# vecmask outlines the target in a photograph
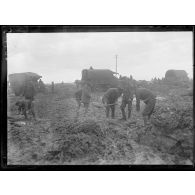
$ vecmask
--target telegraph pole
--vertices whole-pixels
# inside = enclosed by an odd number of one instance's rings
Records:
[[[116,74],[117,72],[117,59],[118,55],[116,55]]]

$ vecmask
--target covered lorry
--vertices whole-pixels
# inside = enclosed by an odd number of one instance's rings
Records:
[[[165,74],[165,82],[169,83],[170,84],[177,85],[184,84],[189,82],[189,79],[186,71],[184,70],[168,70]]]
[[[118,74],[108,69],[93,69],[89,68],[91,69],[86,69],[82,70],[82,77],[81,81],[90,83],[93,90],[102,90],[104,91],[111,87],[117,87],[119,83],[119,81],[117,77],[115,75]]]
[[[38,89],[38,81],[42,76],[39,75],[35,73],[29,72],[25,72],[23,73],[18,73],[10,74],[9,77],[10,86],[12,90],[15,94],[17,96],[22,95],[26,81],[29,81],[30,80],[34,82]]]

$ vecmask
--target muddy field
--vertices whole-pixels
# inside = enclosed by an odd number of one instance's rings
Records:
[[[151,126],[144,129],[141,113],[135,112],[135,101],[133,105],[132,118],[126,122],[119,120],[122,116],[118,105],[116,106],[116,119],[105,119],[105,110],[101,103],[102,93],[92,93],[92,100],[88,114],[85,118],[83,108],[81,109],[78,118],[76,115],[76,103],[73,96],[76,89],[74,85],[60,84],[55,87],[55,94],[38,94],[35,99],[35,109],[37,117],[36,121],[31,118],[26,121],[23,116],[18,114],[14,104],[19,98],[12,94],[8,94],[8,164],[13,165],[54,165],[77,164],[160,164],[168,165],[177,164],[192,164],[193,158],[193,124],[192,115],[193,109],[192,96],[181,97],[180,94],[185,92],[185,88],[169,88],[168,90],[164,87],[156,87],[155,91],[157,95],[157,99],[156,108],[151,120]],[[140,108],[143,109],[143,103]],[[120,105],[120,98],[118,103]]]

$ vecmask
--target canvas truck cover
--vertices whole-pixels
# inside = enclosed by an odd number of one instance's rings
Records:
[[[90,70],[84,69],[82,72],[82,81],[89,81],[96,84],[111,84],[116,85],[118,81],[118,79],[113,75],[116,73],[108,69],[96,69]]]
[[[39,75],[35,73],[30,72],[26,72],[24,73],[17,73],[11,74],[9,75],[9,79],[10,85],[12,89],[16,95],[20,95],[21,91],[22,92],[25,82],[28,80],[36,81],[42,77],[42,76]]]
[[[30,72],[27,72],[23,73],[18,73],[10,74],[9,77],[9,81],[12,82],[23,82],[27,80],[37,80],[41,78],[42,76],[39,75],[35,73]]]
[[[189,79],[187,74],[185,70],[168,70],[165,75],[165,79],[168,81],[188,81]]]

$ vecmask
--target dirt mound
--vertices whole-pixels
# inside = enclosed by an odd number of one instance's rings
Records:
[[[193,147],[193,109],[192,102],[185,102],[181,99],[176,97],[172,97],[171,101],[163,101],[156,106],[155,111],[151,119],[151,121],[155,128],[153,136],[149,136],[149,140],[154,140],[151,142],[151,146],[155,144],[155,147],[164,152],[175,156],[175,163],[179,165],[182,161],[179,162],[178,159],[190,159],[192,162],[193,153],[192,155]]]
[[[109,128],[109,123],[108,121],[105,129],[103,123],[101,123],[91,119],[88,119],[84,121],[75,122],[72,120],[66,120],[59,122],[55,124],[56,126],[53,132],[55,138],[53,142],[54,143],[46,158],[51,161],[60,159],[62,163],[70,162],[77,163],[85,161],[89,163],[94,163],[99,161],[103,161],[109,163],[113,162],[113,160],[118,160],[126,158],[126,162],[131,163],[135,160],[132,157],[133,150],[127,138],[125,133],[120,131],[120,129]]]
[[[61,160],[67,162],[74,160],[90,157],[90,159],[88,160],[94,161],[103,154],[102,151],[103,151],[105,146],[104,146],[103,142],[105,138],[98,124],[91,120],[87,121],[79,122],[75,123],[74,121],[70,120],[65,120],[58,123],[57,122],[57,126],[54,131],[55,140],[54,141],[54,146],[53,150],[55,150],[60,151],[61,155]]]
[[[14,118],[9,117],[8,122],[8,149],[9,147],[8,154],[8,164],[17,164],[21,165],[38,164],[42,162],[41,160],[42,160],[44,154],[47,150],[49,143],[47,136],[49,135],[49,121],[38,121],[24,120],[20,117]]]
[[[159,128],[163,128],[167,131],[170,131],[176,129],[179,124],[180,115],[176,114],[176,112],[175,108],[163,107],[159,105],[157,106],[156,106],[155,110],[151,118],[151,120],[152,124]]]
[[[182,129],[187,128],[191,130],[192,130],[193,126],[193,122],[192,119],[193,113],[192,115],[193,109],[192,102],[189,102],[185,103],[181,100],[180,99],[172,98],[172,101],[163,101],[158,104],[155,109],[154,113],[151,118],[151,121],[153,125],[159,128],[163,128],[167,133],[171,133],[174,129]]]

